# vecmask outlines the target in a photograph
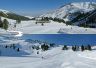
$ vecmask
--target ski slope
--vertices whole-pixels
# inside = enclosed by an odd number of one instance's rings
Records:
[[[61,47],[56,47],[58,48],[52,48],[54,49],[44,52],[40,53],[42,54],[36,55],[32,55],[24,57],[0,57],[0,67],[5,68],[78,68],[76,67],[81,68],[92,68],[96,67],[96,60],[91,59],[83,57],[78,55],[78,53],[81,53],[79,52],[74,52],[70,50],[69,51],[65,51],[61,50]],[[96,57],[96,55],[94,54],[91,54],[91,52],[85,52],[85,54],[90,53],[91,55],[89,56],[95,55],[95,59]],[[44,58],[42,59],[41,57],[43,56]],[[96,51],[94,52],[95,53],[96,53]]]
[[[7,19],[9,22],[9,26],[8,30],[11,31],[17,31],[24,34],[96,34],[96,28],[87,28],[75,26],[69,25],[64,24],[66,23],[61,23],[55,22],[50,20],[50,23],[44,23],[44,26],[41,25],[41,23],[36,24],[36,21],[34,20],[25,21],[21,21],[21,23],[20,24],[16,24],[16,20],[14,20],[2,17],[1,19],[4,20],[2,19]],[[7,32],[2,29],[0,29],[0,33],[2,36],[2,32],[3,33],[7,34],[5,33]],[[13,26],[16,25],[16,28]]]
[[[28,42],[28,40],[24,40],[20,38],[14,39],[15,38],[11,38],[11,39],[0,36],[0,40],[1,38],[0,43],[0,67],[5,68],[78,68],[76,67],[81,68],[92,68],[96,67],[96,48],[95,46],[91,48],[94,50],[90,51],[86,51],[82,52],[81,51],[73,52],[71,49],[71,47],[68,48],[70,49],[66,51],[62,50],[62,45],[57,46],[59,47],[55,46],[57,47],[53,47],[46,51],[42,51],[41,49],[39,50],[32,49],[31,47],[35,45],[36,46],[41,46],[42,43],[36,42]],[[11,44],[15,44],[16,46],[16,48],[15,51],[12,47],[10,49]],[[20,50],[20,52],[16,52],[18,51],[16,50],[19,46]],[[5,48],[6,45],[8,45],[8,48]],[[36,53],[39,51],[39,54]]]
[[[96,29],[94,28],[86,28],[75,26],[70,26],[63,23],[60,23],[52,21],[49,23],[45,23],[43,27],[40,23],[36,24],[34,23],[37,21],[22,21],[21,24],[18,24],[16,30],[19,31],[23,32],[25,34],[62,34],[60,33],[65,34],[96,34]]]
[[[15,30],[16,31],[22,32],[24,34],[96,34],[96,29],[94,28],[85,28],[76,26],[66,25],[65,23],[61,23],[55,22],[50,20],[50,23],[44,23],[44,26],[41,25],[41,23],[36,24],[36,21],[34,20],[25,21],[21,21],[21,24],[17,24],[16,23],[16,20],[14,20],[2,17],[1,19],[4,20],[2,19],[7,19],[9,22],[9,26],[8,30],[11,31]],[[14,27],[15,23],[16,25],[16,28],[14,28]],[[3,30],[3,32],[7,33],[6,32],[6,31]],[[0,29],[1,31],[2,34],[2,29]]]

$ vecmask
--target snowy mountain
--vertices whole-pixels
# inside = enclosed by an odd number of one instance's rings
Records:
[[[10,11],[0,9],[0,16],[3,17],[15,20],[29,20],[29,18],[24,16],[19,15]]]
[[[93,14],[96,14],[95,10],[96,12],[95,8],[96,10],[96,3],[94,2],[75,2],[77,3],[72,3],[65,5],[62,6],[58,9],[52,12],[50,12],[46,14],[40,16],[40,17],[44,17],[53,18],[52,20],[56,19],[57,17],[57,21],[61,19],[61,22],[63,20],[67,23],[65,24],[72,25],[76,25],[86,27],[92,27],[92,28],[96,27],[96,26],[95,22],[96,24],[95,18],[96,16]]]
[[[29,16],[24,16],[30,19],[33,19],[35,17]]]
[[[0,12],[3,12],[4,14],[11,13],[9,11],[0,9]]]
[[[54,17],[63,19],[65,18],[68,18],[68,14],[69,15],[73,13],[78,12],[78,11],[82,13],[83,11],[85,13],[91,11],[95,9],[96,3],[92,2],[79,2],[75,3],[72,3],[65,5],[62,6],[58,9],[50,13],[50,12],[46,14],[40,16],[47,17],[49,17],[56,18]]]

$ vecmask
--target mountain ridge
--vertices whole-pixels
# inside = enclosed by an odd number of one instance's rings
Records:
[[[95,3],[96,6],[96,3],[94,2],[74,2],[76,3],[72,3],[62,6],[59,8],[50,13],[41,15],[41,17],[50,17],[55,18],[55,17],[59,18],[63,18],[65,16],[70,13],[74,13],[72,12],[76,11],[74,12],[82,10],[83,11],[89,11],[94,10],[94,7],[92,7]],[[90,6],[90,8],[87,6],[91,5],[92,4],[92,6]],[[80,9],[80,7],[81,7],[81,8]],[[88,9],[87,10],[87,8],[88,8]]]
[[[17,14],[13,12],[1,9],[0,10],[0,16],[3,17],[15,20],[31,20],[29,18],[22,15]]]
[[[94,10],[96,10],[96,3],[94,2],[76,2],[74,3],[70,3],[66,5],[61,6],[61,7],[56,10],[53,11],[53,12],[41,15],[40,17],[44,17],[53,18],[53,20],[57,18],[58,20],[61,19],[65,21],[64,23],[68,24],[69,25],[77,25],[78,24],[80,26],[84,25],[82,26],[84,27],[90,27],[89,25],[91,24],[92,26],[91,27],[96,27],[96,25],[92,25],[94,24],[92,23],[93,21],[92,17],[93,19],[92,15],[93,17],[92,13],[93,15]],[[83,21],[80,23],[79,24],[80,21],[80,20],[84,19],[85,17],[86,21],[87,22]],[[88,18],[91,14],[92,16],[91,17],[87,19],[86,19],[88,15]],[[95,24],[96,24],[95,17],[94,20]],[[88,21],[89,19],[90,21],[91,22]]]

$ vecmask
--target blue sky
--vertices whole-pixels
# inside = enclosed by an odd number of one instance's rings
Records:
[[[58,8],[63,5],[66,4],[73,2],[78,2],[85,1],[89,2],[87,1],[92,1],[96,2],[96,0],[0,0],[0,9],[3,9],[15,12],[19,14],[30,15],[30,16],[35,15],[46,13],[46,12],[51,11],[57,8]]]

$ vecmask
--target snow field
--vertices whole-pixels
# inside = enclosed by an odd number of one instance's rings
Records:
[[[44,68],[78,68],[76,67],[81,68],[92,68],[96,67],[96,60],[93,60],[91,59],[79,56],[78,53],[82,53],[80,52],[74,52],[70,50],[66,51],[61,50],[61,47],[57,47],[55,48],[54,48],[45,52],[42,52],[42,53],[38,55],[32,54],[30,56],[22,57],[0,57],[0,66],[3,68],[31,68],[29,67],[34,68],[41,68],[39,67]],[[91,54],[91,53],[90,51],[90,56],[94,55],[96,56],[95,54]],[[85,54],[89,53],[87,51],[86,50]],[[42,60],[42,56],[44,57]],[[83,54],[81,55],[83,56]]]

